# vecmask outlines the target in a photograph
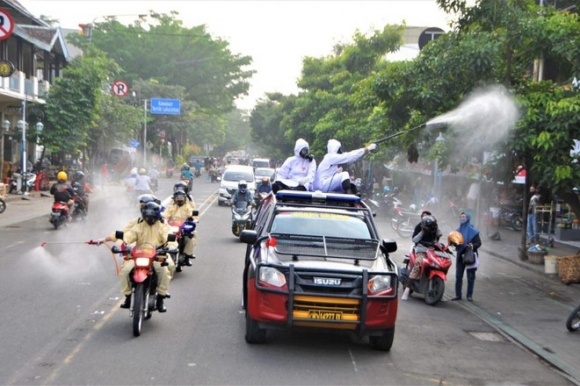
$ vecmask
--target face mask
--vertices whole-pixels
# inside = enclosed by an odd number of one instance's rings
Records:
[[[309,150],[306,146],[305,148],[301,149],[299,153],[299,156],[304,159],[311,161],[313,160],[313,157],[310,153],[309,155]]]
[[[460,218],[460,224],[464,224],[467,223],[467,219],[466,218],[462,218],[461,220]]]

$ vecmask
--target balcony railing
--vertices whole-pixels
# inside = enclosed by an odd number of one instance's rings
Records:
[[[10,78],[0,78],[0,94],[12,97],[16,99],[22,100],[26,99],[32,101],[36,100],[41,101],[47,98],[50,85],[49,82],[41,80],[35,77],[25,78],[24,72],[16,71]]]

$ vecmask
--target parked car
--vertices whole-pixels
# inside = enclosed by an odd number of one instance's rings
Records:
[[[370,343],[375,349],[389,351],[394,339],[398,302],[397,295],[398,269],[388,254],[397,250],[397,243],[391,240],[380,240],[370,208],[357,196],[316,192],[282,191],[266,197],[258,209],[252,229],[241,231],[240,240],[247,244],[243,277],[243,304],[246,311],[246,329],[245,338],[248,343],[263,343],[268,329],[314,329],[353,332],[360,337],[369,336]]]

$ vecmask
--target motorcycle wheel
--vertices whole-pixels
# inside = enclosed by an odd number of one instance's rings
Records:
[[[393,217],[391,220],[391,226],[394,231],[397,231],[398,224],[398,220]]]
[[[397,225],[397,232],[401,237],[408,238],[408,237],[412,236],[415,226],[410,223],[410,221],[406,220],[407,221],[399,222]]]
[[[237,237],[239,237],[240,233],[240,227],[238,225],[234,225],[232,229],[233,234]]]
[[[382,351],[389,351],[391,348],[394,340],[395,330],[394,326],[392,329],[388,329],[383,331],[382,335],[378,336],[369,336],[369,342],[372,348]]]
[[[429,305],[436,305],[442,298],[444,294],[445,288],[444,282],[442,278],[438,276],[434,276],[432,280],[431,286],[433,291],[429,291],[429,285],[426,286],[424,296],[425,303]]]
[[[142,324],[144,317],[144,283],[139,283],[135,289],[133,296],[134,296],[133,309],[133,335],[136,337],[140,336],[141,332]]]
[[[1,199],[0,200],[0,213],[3,213],[5,211],[6,207],[6,203]]]
[[[511,224],[512,228],[516,231],[521,231],[522,229],[523,221],[521,217],[516,215],[512,220]]]
[[[577,331],[580,327],[580,304],[579,306],[575,308],[569,316],[566,322],[566,326],[568,330],[572,332]]]

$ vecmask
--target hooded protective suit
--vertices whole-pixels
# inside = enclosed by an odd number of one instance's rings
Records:
[[[345,153],[337,153],[341,147],[341,143],[334,139],[329,139],[327,146],[327,153],[318,167],[314,182],[314,190],[320,190],[323,192],[344,192],[343,181],[349,181],[350,177],[348,172],[342,170],[339,165],[355,162],[363,156],[368,148],[362,148]]]
[[[300,156],[300,151],[305,148],[309,148],[308,142],[301,138],[296,141],[294,149],[294,156],[287,158],[281,167],[277,172],[276,177],[277,180],[290,180],[294,181],[300,185],[304,186],[307,190],[312,191],[313,183],[315,176],[317,164],[315,159],[310,160]]]

